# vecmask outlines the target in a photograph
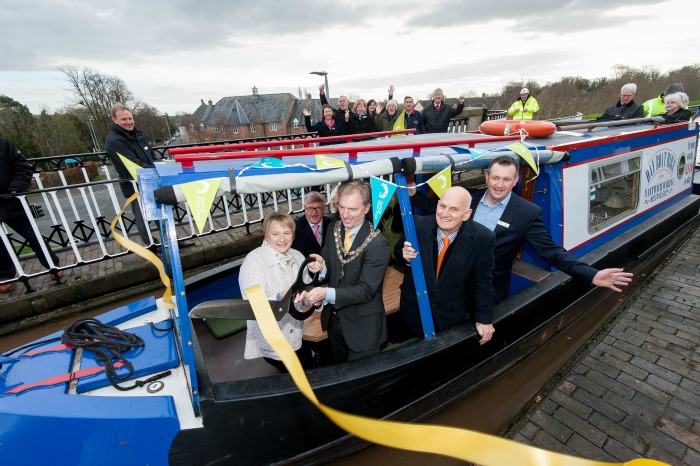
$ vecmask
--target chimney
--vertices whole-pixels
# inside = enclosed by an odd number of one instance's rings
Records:
[[[203,99],[201,99],[201,105],[204,105],[205,103]]]
[[[254,86],[252,89],[252,94],[254,97],[258,97],[258,88]]]
[[[212,100],[208,100],[208,105],[211,106],[212,104]]]
[[[312,95],[311,93],[307,93],[307,100],[312,100]]]

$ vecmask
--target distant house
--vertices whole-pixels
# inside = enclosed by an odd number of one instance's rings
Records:
[[[255,138],[268,138],[285,135],[307,133],[304,122],[303,107],[309,108],[312,113],[312,123],[321,119],[321,105],[319,99],[309,98],[302,100],[290,93],[266,94],[259,94],[257,88],[253,86],[252,95],[224,97],[214,104],[210,99],[206,104],[202,99],[199,107],[190,115],[180,116],[178,122],[181,134],[187,135],[183,142],[193,143]],[[330,99],[333,106],[337,106],[337,99]]]

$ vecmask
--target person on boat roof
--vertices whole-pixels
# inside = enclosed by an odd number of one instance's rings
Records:
[[[687,108],[689,100],[688,96],[683,92],[677,92],[666,95],[664,98],[666,113],[663,114],[664,122],[666,124],[682,122],[688,122],[691,117],[691,112]]]
[[[682,83],[673,83],[668,86],[665,91],[660,94],[659,96],[644,102],[643,107],[645,116],[649,117],[661,115],[667,112],[665,105],[664,97],[677,92],[684,92],[684,87]]]
[[[336,363],[354,360],[377,353],[388,338],[386,316],[383,301],[382,286],[390,255],[388,240],[381,232],[372,228],[371,223],[366,218],[372,203],[370,184],[361,179],[342,182],[338,188],[338,211],[341,219],[331,224],[322,252],[323,267],[319,277],[328,279],[328,287],[317,287],[300,295],[300,299],[324,305],[321,317],[322,330],[327,331],[334,357]]]
[[[536,99],[529,94],[529,89],[525,87],[521,89],[519,97],[516,99],[507,111],[508,117],[515,120],[532,120],[535,113],[539,111],[540,107]]]
[[[460,95],[458,103],[450,107],[444,102],[444,95],[442,89],[438,88],[432,93],[432,104],[423,109],[423,113],[424,133],[443,133],[447,132],[449,124],[451,118],[455,117],[461,114],[464,108],[465,95]]]
[[[298,251],[292,249],[295,227],[294,219],[287,214],[275,212],[265,218],[263,225],[264,240],[261,246],[248,253],[241,266],[238,280],[241,290],[260,284],[269,300],[280,300],[295,281],[300,267],[304,261],[304,256]],[[248,320],[244,355],[245,359],[263,358],[267,362],[281,371],[286,373],[286,368],[274,350],[267,342],[263,336],[256,320]],[[288,313],[279,322],[282,333],[295,351],[301,348],[303,333],[303,321],[295,319]],[[247,300],[246,291],[242,291],[242,298]]]
[[[519,179],[517,162],[511,156],[501,156],[492,160],[485,172],[486,189],[472,190],[472,199],[473,221],[482,224],[495,233],[494,301],[499,302],[508,297],[512,266],[519,252],[526,242],[550,267],[556,268],[581,281],[621,292],[620,286],[625,286],[632,280],[633,274],[626,272],[621,268],[611,268],[598,270],[576,259],[563,247],[555,243],[550,234],[546,230],[541,216],[542,208],[512,192]],[[434,211],[434,207],[427,197],[418,193],[411,198],[412,203],[421,208]]]
[[[606,120],[614,120],[638,118],[644,118],[644,109],[642,104],[638,103],[633,100],[637,91],[637,85],[633,83],[628,83],[621,88],[620,99],[617,103],[606,108],[602,115],[597,118],[597,120],[605,121]]]
[[[435,216],[416,217],[415,222],[416,233],[432,316],[436,330],[444,330],[465,320],[467,313],[472,309],[477,332],[481,337],[479,344],[487,343],[494,333],[493,320],[493,278],[495,237],[492,231],[480,224],[467,221],[472,213],[470,193],[462,187],[452,187],[444,191],[438,203]],[[396,256],[402,255],[407,267],[401,287],[400,311],[407,326],[413,333],[424,335],[410,261],[418,256],[411,243],[402,238],[396,247]]]
[[[338,99],[338,109],[334,110],[334,118],[340,129],[342,135],[348,134],[348,125],[353,113],[349,108],[349,100],[347,96],[341,95]],[[322,105],[330,105],[325,93],[325,85],[321,84],[319,87],[320,100]]]
[[[302,111],[304,115],[305,125],[308,132],[317,132],[320,137],[338,136],[343,135],[343,131],[341,125],[339,125],[334,116],[334,112],[331,106],[327,104],[323,104],[322,109],[322,113],[323,119],[313,125],[311,123],[311,112],[308,108],[304,107]],[[334,141],[329,142],[323,142],[319,145],[329,145],[341,143],[342,141]]]
[[[296,226],[294,240],[292,244],[292,248],[302,253],[303,257],[308,257],[312,254],[320,254],[323,246],[328,228],[331,221],[330,217],[324,215],[326,205],[326,201],[323,195],[316,191],[310,191],[304,198],[304,215],[299,217],[295,220]]]

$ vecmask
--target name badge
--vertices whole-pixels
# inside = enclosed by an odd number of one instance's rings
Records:
[[[496,224],[505,228],[509,228],[510,224],[499,220]]]

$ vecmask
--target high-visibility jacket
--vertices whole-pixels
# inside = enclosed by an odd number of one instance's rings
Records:
[[[657,98],[651,99],[643,103],[644,111],[644,116],[649,117],[660,115],[666,113],[665,105],[662,97],[658,96]]]
[[[517,99],[511,106],[507,111],[509,118],[516,120],[530,120],[533,118],[533,114],[539,111],[539,106],[535,98],[529,95],[524,105],[521,99]]]

